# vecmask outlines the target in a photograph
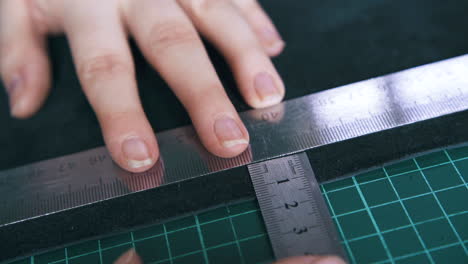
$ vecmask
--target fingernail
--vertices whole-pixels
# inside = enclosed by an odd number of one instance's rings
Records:
[[[132,168],[139,168],[153,164],[153,160],[151,159],[149,150],[145,142],[141,139],[137,137],[132,137],[125,140],[122,145],[122,150],[124,155],[127,160],[128,166]]]
[[[214,127],[215,133],[219,140],[224,147],[230,148],[239,145],[244,144],[248,144],[248,142],[245,138],[240,128],[236,122],[230,117],[224,116],[215,121]]]
[[[283,42],[283,41],[277,30],[271,27],[267,27],[263,29],[261,33],[264,39],[268,42],[272,44],[279,42]]]
[[[268,49],[272,52],[276,52],[281,50],[285,45],[285,44],[278,32],[277,33],[276,29],[269,27],[265,27],[261,32],[263,38],[269,48]]]
[[[19,97],[21,98],[14,98],[16,99],[10,98],[10,114],[14,117],[18,117],[22,115],[20,114],[25,112],[28,107],[27,103],[28,101],[23,98]]]
[[[118,258],[114,263],[115,264],[133,264],[140,263],[136,253],[134,249],[130,249]]]
[[[260,73],[255,77],[254,84],[257,94],[265,106],[273,105],[278,103],[282,101],[282,97],[274,82],[272,77],[268,74],[263,72],[264,73]]]

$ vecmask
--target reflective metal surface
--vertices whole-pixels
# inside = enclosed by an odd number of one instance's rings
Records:
[[[346,259],[346,255],[341,243],[325,202],[307,156],[304,152],[297,154],[248,165],[249,172],[252,180],[263,217],[276,259],[282,259],[288,257],[304,255],[336,255]]]
[[[270,108],[248,111],[240,114],[250,133],[251,140],[249,150],[234,159],[222,159],[209,154],[200,143],[192,127],[183,127],[157,134],[162,157],[156,166],[147,173],[133,174],[122,170],[113,163],[105,148],[99,148],[5,171],[0,172],[0,198],[3,202],[0,206],[0,226],[6,224],[90,203],[200,176],[238,166],[261,161],[352,138],[468,109],[468,55],[459,57],[348,85],[291,100]]]

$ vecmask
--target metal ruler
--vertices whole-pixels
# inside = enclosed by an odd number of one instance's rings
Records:
[[[225,159],[213,156],[204,149],[192,127],[182,127],[157,134],[160,148],[161,158],[152,169],[144,173],[133,174],[123,170],[113,163],[106,149],[102,147],[33,164],[0,172],[0,226],[7,226],[22,221],[121,196],[148,189],[181,181],[240,166],[263,161],[301,152],[305,150],[442,116],[464,111],[468,109],[468,55],[455,58],[328,90],[285,102],[273,107],[248,111],[240,114],[250,134],[250,145],[247,151],[235,158]]]
[[[316,255],[338,255],[345,259],[346,257],[333,223],[306,154],[302,153],[248,165],[249,171],[267,230],[276,258],[280,259],[288,257],[312,254]]]

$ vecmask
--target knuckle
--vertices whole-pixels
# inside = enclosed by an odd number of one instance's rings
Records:
[[[113,124],[117,124],[124,123],[130,119],[132,119],[129,117],[133,116],[133,114],[127,111],[103,111],[101,114],[101,119],[107,123]]]
[[[103,129],[110,129],[110,131],[125,131],[129,129],[128,124],[133,123],[140,122],[144,116],[144,112],[134,109],[127,109],[113,110],[111,111],[107,109],[100,111],[96,111],[100,122]]]
[[[187,89],[187,95],[183,98],[187,98],[183,103],[189,112],[195,113],[200,111],[206,107],[210,107],[213,106],[213,102],[220,103],[223,99],[229,100],[225,96],[224,88],[220,82],[216,81],[211,82],[206,85],[200,86],[194,89]]]
[[[245,44],[238,48],[241,52],[237,52],[234,56],[230,57],[231,67],[235,70],[243,71],[241,69],[248,69],[251,64],[254,63],[258,65],[264,65],[264,62],[268,59],[261,47],[257,46],[253,46],[249,43],[250,44]]]
[[[90,85],[101,80],[106,80],[111,78],[117,75],[124,74],[131,74],[132,70],[132,65],[124,60],[121,55],[113,54],[109,54],[105,55],[101,55],[85,60],[78,68],[78,73],[85,85]]]
[[[171,48],[176,47],[183,45],[191,45],[198,41],[198,36],[195,30],[189,23],[173,22],[166,22],[160,24],[154,25],[150,32],[149,43],[149,47],[151,47],[153,51],[163,51]]]

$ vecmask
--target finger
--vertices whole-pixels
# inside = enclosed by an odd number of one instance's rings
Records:
[[[114,263],[115,264],[141,264],[143,263],[141,259],[135,251],[134,249],[130,249],[120,256]]]
[[[275,264],[345,264],[345,262],[341,259],[337,257],[333,256],[300,256],[298,257],[294,257],[283,259],[279,261],[274,263]]]
[[[50,76],[49,63],[46,52],[44,33],[40,33],[32,22],[26,1],[8,0],[0,1],[0,74],[6,88],[9,99],[11,115],[18,118],[27,118],[37,112],[44,102],[48,94],[50,87]]]
[[[230,0],[207,0],[203,1],[179,0],[181,4],[189,15],[199,31],[218,47],[224,55],[232,68],[239,87],[244,98],[252,107],[259,108],[270,106],[279,103],[284,96],[285,91],[283,83],[279,75],[273,65],[270,59],[263,50],[256,36],[244,18]]]
[[[256,0],[233,0],[236,5],[250,24],[260,41],[266,52],[271,56],[276,56],[280,54],[284,48],[285,44],[277,30],[272,21],[260,5]]]
[[[78,75],[84,91],[97,116],[101,126],[106,144],[113,158],[122,168],[135,172],[140,172],[149,169],[157,159],[159,154],[155,136],[142,108],[137,89],[133,63],[130,51],[117,9],[109,7],[106,1],[84,0],[86,1],[70,1],[71,6],[64,15],[65,19],[64,27],[70,41],[74,60],[77,67]]]
[[[193,25],[175,1],[160,1],[146,0],[144,1],[133,1],[126,14],[130,31],[134,36],[145,56],[160,73],[186,108],[204,145],[210,152],[222,157],[234,157],[246,149],[248,142],[248,134],[235,109],[229,100],[201,42]]]

